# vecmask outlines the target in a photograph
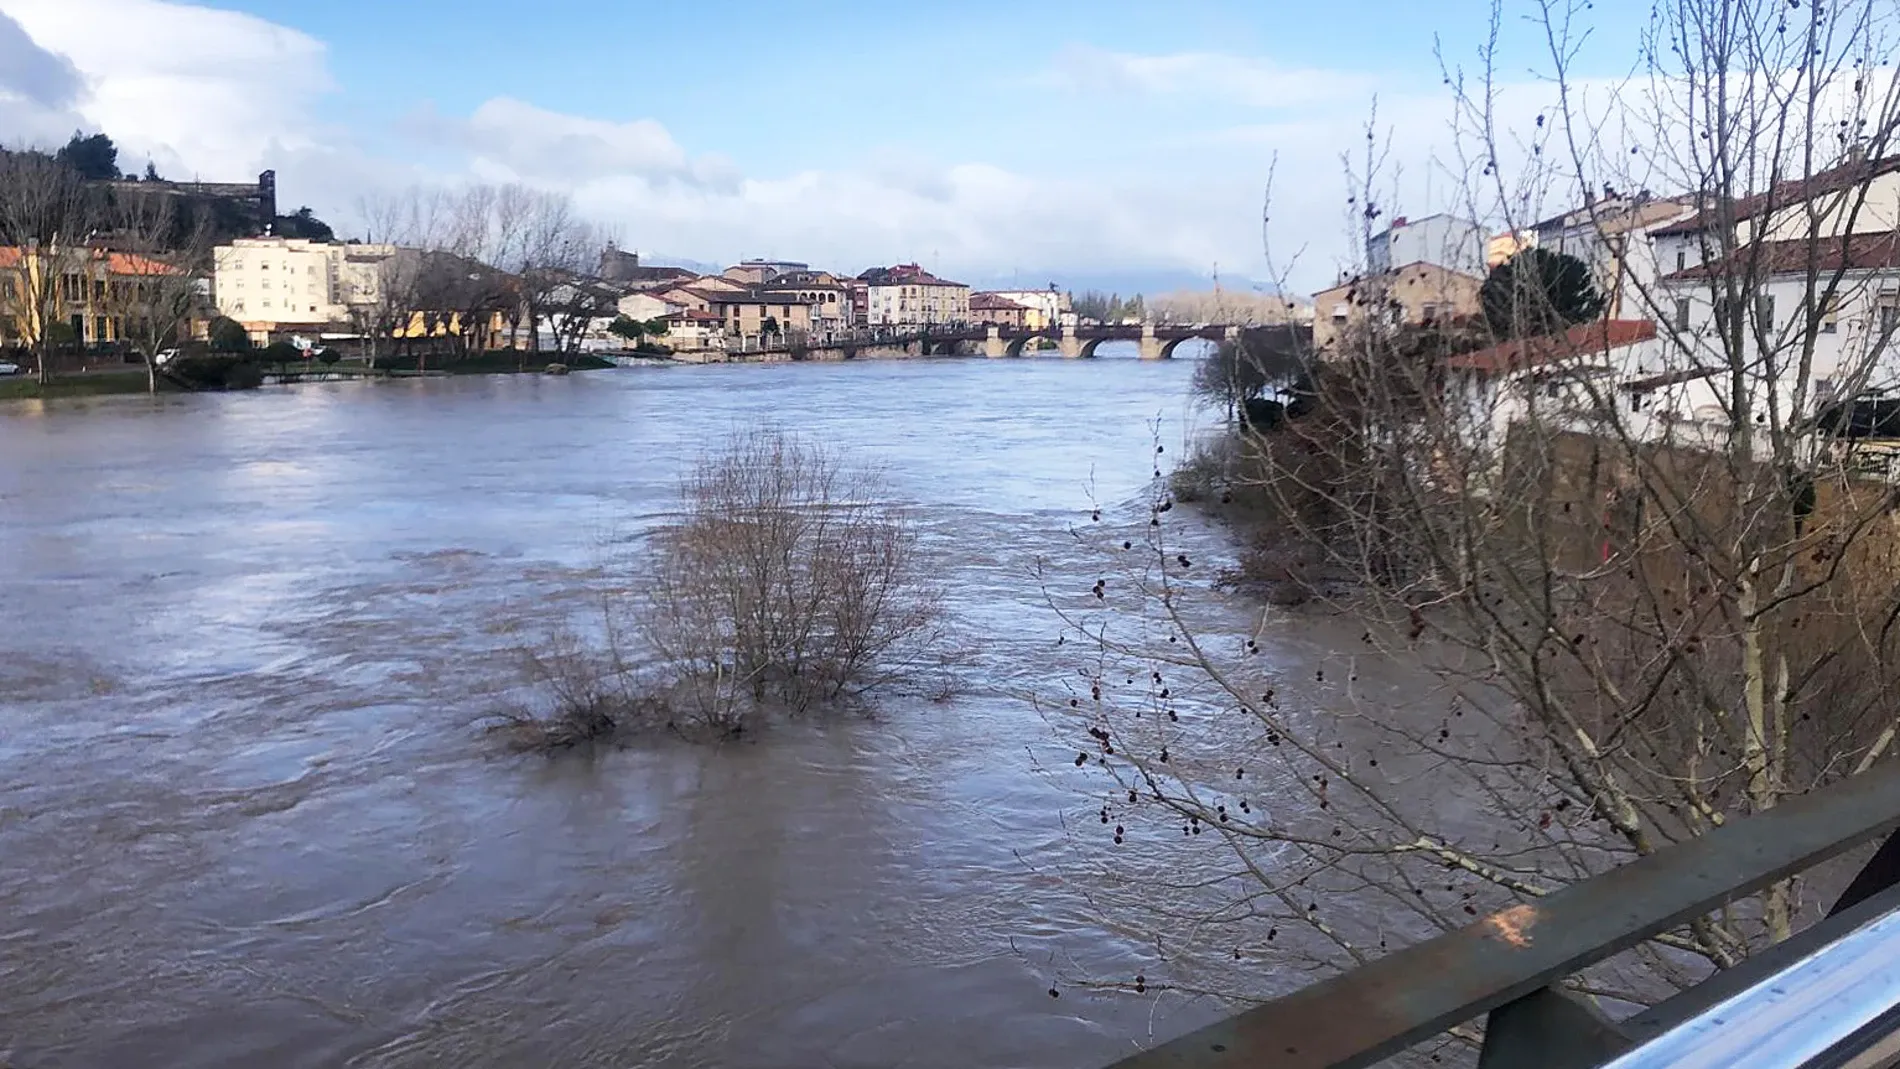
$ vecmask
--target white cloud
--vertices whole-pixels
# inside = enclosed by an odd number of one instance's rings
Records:
[[[951,273],[1002,274],[1013,268],[1086,270],[1169,269],[1206,273],[1217,261],[1227,277],[1263,274],[1259,221],[1261,190],[1276,152],[1283,246],[1313,249],[1295,282],[1304,289],[1329,275],[1341,247],[1343,184],[1338,155],[1358,138],[1350,120],[1371,96],[1370,82],[1358,75],[1292,69],[1259,59],[1217,54],[1136,55],[1077,48],[1062,53],[1044,83],[1145,94],[1189,119],[1120,139],[1096,139],[1085,164],[1065,152],[1038,157],[1045,171],[933,158],[873,145],[822,169],[749,174],[722,155],[692,147],[657,120],[590,118],[507,97],[493,98],[464,115],[414,114],[384,130],[329,129],[317,116],[322,96],[332,88],[325,43],[256,17],[163,0],[0,0],[0,141],[61,141],[76,126],[105,130],[120,142],[127,169],[152,156],[166,175],[241,180],[268,166],[278,170],[286,207],[306,202],[344,228],[361,194],[422,182],[511,181],[570,191],[585,212],[605,223],[630,247],[708,260],[764,255],[804,259],[842,269],[917,258]],[[1387,101],[1389,114],[1405,114],[1408,159],[1444,129],[1416,119],[1444,102],[1416,98]],[[1206,101],[1295,111],[1277,122],[1233,130],[1257,115],[1214,115]],[[380,155],[364,151],[365,137],[398,131],[400,148]],[[1118,104],[1078,104],[1077,115],[1109,120]],[[704,129],[702,143],[726,133]]]
[[[83,86],[66,105],[86,126],[110,133],[121,147],[124,167],[148,156],[173,175],[199,174],[208,179],[241,179],[267,166],[274,151],[309,147],[319,136],[311,108],[318,97],[332,88],[322,43],[302,33],[246,14],[158,0],[0,0],[0,12],[21,27],[39,52],[59,57],[83,77]],[[30,128],[32,116],[0,117],[17,129],[0,128],[0,137],[46,134]]]
[[[1149,55],[1115,52],[1084,45],[1072,45],[1059,52],[1044,81],[1056,86],[1082,92],[1120,92],[1206,98],[1260,108],[1288,108],[1349,97],[1362,98],[1374,90],[1374,79],[1344,72],[1287,67],[1265,59],[1208,52]]]

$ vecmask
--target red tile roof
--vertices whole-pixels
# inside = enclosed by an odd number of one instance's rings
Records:
[[[1727,258],[1668,275],[1667,280],[1704,279],[1727,273],[1747,273],[1757,277],[1776,274],[1805,274],[1809,271],[1824,274],[1840,270],[1869,270],[1900,267],[1900,232],[1887,231],[1813,240],[1799,239],[1756,243],[1738,248]]]
[[[1653,339],[1657,336],[1656,323],[1648,320],[1608,320],[1576,325],[1559,335],[1512,340],[1474,352],[1452,357],[1445,363],[1448,368],[1486,373],[1507,373],[1525,370],[1571,357],[1600,354]]]
[[[858,280],[873,286],[899,286],[906,285],[968,288],[965,284],[939,278],[915,264],[904,264],[886,268],[880,267],[868,269],[858,276]]]
[[[975,293],[970,296],[970,307],[972,311],[984,310],[989,311],[1027,311],[1028,307],[1015,301],[1000,296],[993,293]]]
[[[96,262],[101,259],[106,259],[108,275],[154,275],[175,273],[177,269],[161,261],[135,254],[103,250],[93,250],[92,259]],[[0,247],[0,268],[16,268],[23,260],[23,251],[18,247]]]
[[[1732,219],[1745,220],[1772,209],[1798,204],[1824,194],[1839,192],[1900,168],[1900,156],[1889,156],[1874,160],[1851,160],[1804,178],[1789,179],[1775,184],[1769,191],[1736,199],[1732,204]],[[1715,206],[1710,206],[1692,216],[1651,232],[1658,236],[1691,234],[1704,231],[1719,223],[1721,214]]]

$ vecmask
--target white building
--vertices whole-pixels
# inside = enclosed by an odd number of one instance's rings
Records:
[[[1417,263],[1433,264],[1459,273],[1482,276],[1485,272],[1487,234],[1477,223],[1447,214],[1436,214],[1414,220],[1399,216],[1388,229],[1368,240],[1366,272],[1373,275],[1389,272],[1396,266]]]
[[[866,270],[859,278],[867,288],[867,323],[871,326],[961,324],[970,320],[969,298],[971,290],[967,285],[938,278],[914,264]]]
[[[686,305],[649,292],[636,292],[620,298],[617,305],[619,314],[633,320],[644,322],[673,315],[686,309]]]
[[[1051,288],[1047,290],[1013,291],[997,291],[992,295],[1021,305],[1028,309],[1024,319],[1024,326],[1030,329],[1041,329],[1052,326],[1073,323],[1073,315],[1069,294]]]
[[[214,250],[213,298],[220,313],[244,325],[257,337],[285,328],[312,328],[347,322],[351,308],[380,302],[384,264],[397,253],[395,246],[314,242],[303,239],[266,237],[237,239]]]
[[[1606,319],[1638,319],[1652,316],[1657,298],[1656,283],[1661,276],[1679,269],[1671,265],[1665,270],[1657,252],[1657,234],[1696,213],[1689,198],[1659,199],[1641,195],[1593,200],[1585,206],[1539,223],[1532,229],[1530,245],[1579,259],[1590,268],[1598,291],[1604,298]]]
[[[1762,282],[1752,298],[1733,308],[1723,292],[1740,274],[1710,264],[1667,276],[1660,285],[1668,307],[1667,329],[1701,366],[1725,367],[1738,316],[1744,364],[1767,385],[1772,373],[1778,396],[1790,404],[1800,390],[1811,410],[1835,400],[1875,392],[1900,392],[1900,231],[1833,238],[1814,243],[1804,239],[1765,242],[1743,250]],[[1809,330],[1813,330],[1812,352],[1803,357]]]

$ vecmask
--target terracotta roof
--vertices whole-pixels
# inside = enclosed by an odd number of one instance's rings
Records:
[[[1685,280],[1704,279],[1731,272],[1743,272],[1755,275],[1829,273],[1839,270],[1869,270],[1900,267],[1900,231],[1848,235],[1844,238],[1802,239],[1756,243],[1738,248],[1729,257],[1665,276],[1665,280]]]
[[[1850,160],[1834,167],[1803,178],[1789,179],[1775,184],[1769,191],[1737,199],[1732,204],[1733,219],[1749,219],[1774,207],[1784,207],[1803,202],[1823,194],[1841,191],[1884,174],[1900,169],[1900,156],[1889,156],[1874,160]],[[1686,219],[1652,231],[1659,236],[1693,234],[1709,229],[1720,221],[1718,207],[1711,206]]]
[[[969,288],[964,284],[939,278],[915,264],[870,268],[858,276],[859,280],[873,286],[898,286],[907,285]]]
[[[103,258],[107,263],[107,272],[111,275],[155,275],[176,273],[176,268],[161,261],[135,254],[105,250],[94,250],[92,258],[95,262]],[[23,257],[20,247],[0,247],[0,268],[18,267]]]
[[[1505,373],[1521,371],[1571,357],[1600,354],[1656,338],[1657,334],[1655,322],[1647,320],[1608,320],[1576,325],[1559,335],[1512,340],[1474,352],[1452,357],[1445,362],[1448,368],[1486,373]]]
[[[993,293],[976,293],[971,295],[970,302],[971,311],[983,310],[992,311],[1027,311],[1028,307],[1018,302],[1005,298]]]

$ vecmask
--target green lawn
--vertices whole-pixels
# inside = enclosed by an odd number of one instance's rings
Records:
[[[143,368],[121,372],[91,373],[58,378],[43,387],[31,372],[0,379],[0,400],[43,399],[145,393],[148,388],[147,376]]]

